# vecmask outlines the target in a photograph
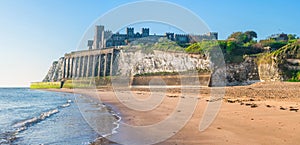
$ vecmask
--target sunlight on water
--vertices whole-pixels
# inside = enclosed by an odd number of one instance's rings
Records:
[[[94,141],[99,135],[84,121],[76,103],[74,103],[75,98],[74,94],[61,93],[38,91],[26,89],[0,89],[0,144],[88,144]]]

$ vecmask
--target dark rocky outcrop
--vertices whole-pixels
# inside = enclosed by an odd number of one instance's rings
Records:
[[[243,85],[250,84],[254,82],[256,82],[260,80],[258,73],[258,71],[256,61],[256,57],[251,57],[247,56],[249,57],[245,57],[244,61],[240,63],[230,63],[226,65],[226,72],[227,78],[226,76],[227,81],[227,85]]]

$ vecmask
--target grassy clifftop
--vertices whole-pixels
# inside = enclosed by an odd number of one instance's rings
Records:
[[[260,64],[269,64],[273,62],[280,64],[282,63],[286,63],[288,59],[300,59],[300,38],[299,40],[293,43],[289,44],[286,45],[277,50],[272,52],[266,53],[260,56],[258,62]]]

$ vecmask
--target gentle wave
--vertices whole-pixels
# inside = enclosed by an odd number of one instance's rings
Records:
[[[60,106],[62,108],[69,107],[70,105],[71,104],[67,103]]]
[[[111,133],[106,134],[102,135],[94,140],[95,141],[89,144],[91,145],[97,143],[95,142],[102,144],[118,144],[107,139],[107,137],[112,135],[118,133],[117,129],[120,127],[120,123],[122,119],[122,118],[119,114],[118,116],[119,112],[118,114],[115,110],[114,111],[112,107],[103,103],[101,104],[103,105],[97,104],[100,106],[107,109],[110,114],[117,120],[112,123],[117,126],[115,127],[111,130]]]
[[[51,116],[59,112],[59,110],[58,109],[54,109],[46,112],[41,113],[40,116],[31,118],[32,119],[28,119],[17,123],[12,126],[15,128],[17,128],[18,133],[19,132],[25,130],[27,127],[32,126],[32,125],[42,121]]]
[[[0,145],[10,144],[16,139],[16,135],[21,132],[27,129],[28,129],[28,127],[32,126],[48,118],[57,113],[59,113],[59,109],[65,108],[70,106],[72,101],[71,100],[67,100],[67,103],[59,106],[53,109],[48,110],[50,111],[43,112],[38,116],[18,122],[11,126],[15,129],[12,131],[8,131],[4,133],[0,133]]]
[[[116,121],[112,123],[117,126],[113,128],[111,132],[111,133],[103,135],[101,136],[104,137],[110,136],[112,135],[119,132],[116,130],[119,128],[121,119],[122,119],[121,116],[118,115],[118,113],[116,113],[115,109],[114,111],[112,107],[107,105],[103,103],[102,106],[106,108],[107,108],[108,112],[116,119]]]

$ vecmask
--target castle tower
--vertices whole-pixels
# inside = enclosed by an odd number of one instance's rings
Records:
[[[191,41],[189,39],[190,35],[186,34],[175,34],[175,41],[179,43],[188,43]]]
[[[218,33],[216,32],[211,32],[211,34],[213,37],[213,39],[218,40]]]
[[[93,49],[100,49],[104,48],[104,26],[100,25],[101,26],[96,26],[95,29],[94,38]]]
[[[134,28],[129,28],[129,26],[126,30],[126,31],[128,38],[133,38],[134,36]]]
[[[166,33],[167,40],[168,39],[174,41],[174,33]]]
[[[149,35],[149,28],[142,28],[142,37],[148,37]]]
[[[208,37],[209,40],[218,40],[218,33],[216,32],[207,32],[209,33],[202,35]]]
[[[94,41],[92,40],[88,40],[88,45],[87,43],[88,50],[91,50],[93,46]]]

